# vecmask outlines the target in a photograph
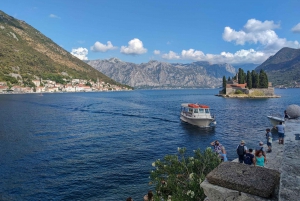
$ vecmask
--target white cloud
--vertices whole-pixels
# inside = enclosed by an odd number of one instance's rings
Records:
[[[55,18],[60,19],[60,17],[54,14],[50,14],[49,17],[51,18]]]
[[[267,20],[263,22],[260,21],[255,19],[249,19],[246,24],[245,26],[244,24],[244,29],[248,32],[258,32],[267,30],[271,30],[275,29],[280,28],[280,24],[276,24],[272,21],[269,21]]]
[[[223,37],[224,40],[230,42],[234,42],[238,45],[244,45],[247,43],[253,44],[257,44],[257,49],[241,49],[233,53],[224,51],[219,54],[206,54],[200,50],[190,49],[181,51],[181,54],[171,51],[169,53],[161,55],[163,59],[174,60],[207,61],[213,63],[228,63],[232,64],[243,63],[254,63],[258,64],[264,62],[268,58],[276,53],[280,49],[284,47],[300,48],[300,45],[298,41],[289,41],[285,38],[280,38],[274,30],[280,28],[280,24],[272,22],[267,20],[263,22],[255,19],[249,19],[241,31],[237,31],[228,26],[224,28]],[[293,27],[292,31],[296,33],[300,33],[300,23]]]
[[[88,56],[87,58],[88,53],[88,49],[81,47],[77,48],[72,49],[71,54],[75,56],[81,60],[88,60]]]
[[[90,49],[95,52],[107,52],[109,50],[113,50],[117,48],[118,47],[112,46],[114,45],[110,42],[112,41],[107,41],[107,44],[106,45],[101,43],[97,41],[98,42],[94,42],[96,43],[92,46],[91,47]]]
[[[152,52],[156,55],[159,55],[160,54],[160,50],[155,50]]]
[[[298,23],[298,24],[294,26],[291,30],[292,30],[292,32],[296,33],[300,33],[300,23]]]
[[[191,49],[187,50],[182,50],[181,54],[176,53],[172,51],[171,51],[167,54],[162,55],[162,58],[169,60],[182,60],[203,61],[207,61],[213,63],[228,63],[232,64],[241,63],[257,63],[257,64],[261,63],[267,59],[267,58],[272,55],[269,53],[265,53],[260,51],[256,51],[253,49],[246,50],[244,49],[238,51],[234,53],[226,52],[222,52],[219,54],[204,54],[202,51],[198,50]]]
[[[224,40],[230,42],[234,41],[238,45],[244,45],[245,43],[262,44],[262,49],[266,52],[270,52],[275,53],[280,49],[284,47],[288,47],[297,48],[300,46],[298,41],[289,41],[285,38],[279,38],[275,31],[272,29],[280,28],[280,24],[276,24],[272,21],[266,21],[262,22],[258,20],[254,19],[250,19],[244,26],[244,30],[237,31],[229,27],[224,27],[223,38]]]
[[[181,58],[183,59],[192,60],[205,60],[205,56],[203,52],[201,51],[197,51],[193,49],[188,49],[190,50],[182,50],[181,54]]]
[[[137,38],[135,38],[133,39],[128,42],[128,46],[121,46],[121,48],[120,52],[124,54],[136,55],[143,54],[147,52],[147,49],[143,47],[143,45],[142,41]]]
[[[169,53],[164,54],[163,53],[162,58],[170,60],[173,60],[180,59],[180,56],[176,53],[172,51],[169,51]]]

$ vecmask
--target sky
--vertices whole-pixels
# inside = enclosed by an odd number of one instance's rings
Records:
[[[238,64],[251,63],[260,64],[283,47],[300,48],[300,0],[294,0],[232,0],[228,1],[216,0],[91,0],[10,0],[1,2],[0,10],[18,19],[23,20],[41,32],[69,52],[83,60],[108,59],[114,57],[124,61],[136,63],[145,63],[151,60],[155,60],[175,63],[190,63],[196,61],[207,61],[213,63],[223,63]]]

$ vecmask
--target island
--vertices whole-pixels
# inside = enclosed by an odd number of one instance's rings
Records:
[[[262,70],[258,73],[257,73],[253,70],[252,72],[248,71],[247,70],[247,74],[242,70],[244,69],[239,68],[239,70],[237,74],[231,79],[232,78],[228,77],[227,81],[225,76],[223,76],[223,89],[216,95],[218,96],[228,98],[280,98],[280,96],[274,94],[274,87],[272,87],[272,83],[268,81],[268,77],[266,73]]]

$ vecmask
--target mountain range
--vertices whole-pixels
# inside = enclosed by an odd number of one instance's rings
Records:
[[[177,63],[169,63],[152,60],[146,63],[137,64],[123,61],[116,58],[112,58],[107,60],[91,60],[86,62],[90,65],[118,82],[137,88],[195,88],[200,87],[205,88],[207,87],[212,88],[221,86],[221,81],[223,76],[232,76],[236,73],[236,69],[232,65],[224,63],[225,64],[211,64],[208,62],[195,62],[187,64]]]
[[[47,79],[52,78],[59,80],[75,78],[79,79],[92,80],[96,81],[98,79],[101,81],[112,84],[119,85],[118,83],[90,66],[76,57],[72,55],[36,29],[25,22],[10,16],[1,11],[0,12],[0,81],[27,86],[25,85],[29,83],[34,79],[41,78]]]
[[[283,86],[292,87],[296,85],[299,85],[300,81],[300,49],[296,49],[285,47],[280,50],[274,55],[270,57],[264,62],[255,69],[258,73],[262,68],[267,74],[269,79],[273,84],[273,86]]]

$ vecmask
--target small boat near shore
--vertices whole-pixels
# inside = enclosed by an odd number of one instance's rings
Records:
[[[270,120],[270,121],[273,126],[275,126],[279,124],[281,122],[283,122],[284,124],[285,120],[286,119],[277,116],[271,115],[266,117]]]
[[[202,127],[207,127],[205,128],[217,126],[216,125],[216,121],[214,116],[212,115],[211,115],[209,106],[205,105],[189,103],[184,103],[182,104],[181,105],[181,110],[180,119],[184,122],[197,126]]]

